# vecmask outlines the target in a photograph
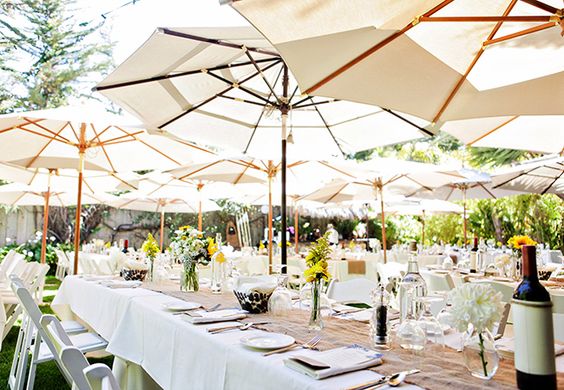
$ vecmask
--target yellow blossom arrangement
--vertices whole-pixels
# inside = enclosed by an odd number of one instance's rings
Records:
[[[508,241],[508,243],[509,247],[516,250],[520,250],[523,245],[537,245],[537,242],[525,235],[521,236],[516,235],[516,236],[511,237]]]
[[[148,259],[152,262],[156,257],[160,250],[159,245],[154,237],[151,233],[149,233],[141,248],[141,249],[146,255]]]
[[[324,236],[320,237],[310,250],[305,260],[308,267],[304,272],[307,282],[313,282],[323,280],[328,281],[331,277],[328,271],[328,263],[332,250],[328,239],[329,235],[326,233]]]

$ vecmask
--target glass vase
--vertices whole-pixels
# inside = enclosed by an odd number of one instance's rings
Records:
[[[309,324],[309,329],[318,331],[322,329],[324,325],[322,320],[321,309],[321,297],[323,284],[323,280],[314,280],[311,285],[311,310]]]
[[[225,266],[224,262],[217,261],[216,257],[213,256],[211,266],[211,289],[212,293],[217,294],[221,294],[223,282],[225,277]]]
[[[192,262],[192,263],[184,265],[181,275],[180,282],[180,287],[181,291],[192,292],[197,292],[199,289],[199,281],[196,263]]]
[[[489,380],[495,375],[499,365],[499,356],[495,347],[494,339],[490,332],[487,330],[480,332],[475,330],[466,334],[463,347],[463,356],[466,367],[473,377]]]

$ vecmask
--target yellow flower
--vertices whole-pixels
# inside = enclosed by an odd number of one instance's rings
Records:
[[[104,246],[109,249],[111,247],[111,243],[110,242],[106,242]]]
[[[508,241],[508,245],[513,248],[516,249],[520,249],[524,245],[537,245],[537,242],[536,242],[529,237],[527,236],[512,236]]]
[[[208,238],[208,248],[207,246],[208,253],[211,257],[212,256],[218,251],[218,247],[213,238]]]
[[[324,280],[328,281],[331,277],[326,266],[327,264],[326,262],[319,262],[304,271],[304,275],[307,282],[312,282],[316,280],[324,279]],[[325,263],[325,268],[323,265]]]
[[[184,231],[191,230],[191,226],[189,225],[183,225],[185,226],[181,226],[179,229],[179,230]]]
[[[149,233],[146,240],[144,242],[141,249],[146,254],[149,259],[153,260],[159,252],[160,250],[159,246],[156,240],[151,233]]]
[[[263,242],[261,241],[259,244],[259,250],[261,250],[265,249],[265,246]]]
[[[221,264],[225,262],[227,260],[222,252],[220,252],[216,255],[215,260],[216,262]]]

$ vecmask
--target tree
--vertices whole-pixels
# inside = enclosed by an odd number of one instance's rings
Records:
[[[98,43],[105,38],[100,33],[101,22],[87,21],[79,21],[79,14],[73,11],[74,0],[14,0],[9,14],[5,9],[0,22],[0,43],[10,50],[12,60],[0,60],[0,64],[8,73],[15,86],[13,99],[17,108],[28,110],[53,108],[66,104],[70,96],[81,96],[81,84],[88,83],[90,77],[95,77],[107,70],[110,64],[111,46],[106,43]]]

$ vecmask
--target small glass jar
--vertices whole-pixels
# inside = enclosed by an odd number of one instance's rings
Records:
[[[381,284],[377,288],[372,291],[371,296],[373,304],[373,309],[372,316],[370,320],[370,341],[373,348],[381,350],[389,350],[391,347],[391,338],[389,335],[388,307],[390,302],[390,295]]]

